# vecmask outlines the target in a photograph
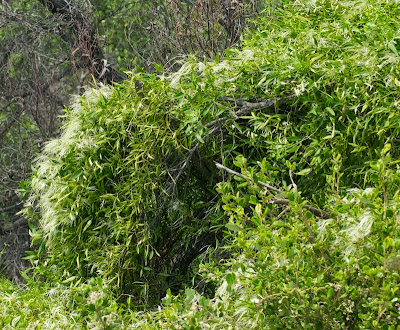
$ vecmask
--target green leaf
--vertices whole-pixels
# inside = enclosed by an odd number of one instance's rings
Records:
[[[253,195],[252,194],[249,198],[249,203],[255,205],[258,203],[258,199],[257,196]]]
[[[333,109],[329,107],[326,107],[327,112],[332,116],[335,116],[335,113]]]
[[[310,173],[312,169],[310,168],[304,168],[306,169],[302,169],[301,171],[295,173],[296,175],[300,175],[301,176],[306,175]]]
[[[233,223],[230,223],[230,222],[226,224],[226,227],[231,231],[237,232],[242,230],[242,228],[237,225]]]
[[[197,140],[201,143],[204,143],[204,140],[201,134],[202,133],[196,133],[195,136]]]
[[[78,278],[76,276],[72,276],[68,278],[61,282],[64,284],[66,284],[74,281]]]
[[[228,286],[232,287],[231,286],[236,282],[236,277],[235,273],[228,273],[225,278],[227,282]]]
[[[154,63],[154,68],[157,70],[155,71],[162,72],[164,71],[164,68],[160,65],[156,63]]]
[[[272,224],[273,227],[279,227],[279,228],[287,226],[286,225],[286,223],[280,220],[276,221],[275,220]]]
[[[394,44],[392,42],[388,44],[389,49],[396,55],[398,56],[399,55],[397,50]]]
[[[333,297],[334,295],[334,289],[333,288],[329,288],[327,294],[327,298],[329,299]]]

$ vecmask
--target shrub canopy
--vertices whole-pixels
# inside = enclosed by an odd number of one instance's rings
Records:
[[[207,284],[203,297],[188,288],[181,299],[168,292],[164,301],[165,309],[152,313],[146,321],[169,327],[189,322],[194,326],[226,324],[254,327],[346,327],[395,326],[398,321],[397,291],[399,287],[398,249],[400,245],[398,190],[400,59],[400,11],[398,1],[300,1],[288,3],[268,17],[257,21],[258,28],[248,32],[239,48],[226,50],[226,57],[204,63],[188,58],[176,74],[149,75],[139,70],[131,73],[131,79],[114,86],[91,89],[67,110],[62,136],[48,143],[38,160],[32,186],[40,213],[39,220],[49,264],[65,272],[63,276],[84,279],[100,275],[119,293],[133,295],[136,304],[157,302],[169,286],[176,290],[191,268],[203,272]],[[143,325],[144,320],[135,314],[130,321]],[[216,241],[223,242],[225,249],[215,248]]]

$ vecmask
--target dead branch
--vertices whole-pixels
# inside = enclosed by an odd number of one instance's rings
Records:
[[[321,210],[315,207],[309,205],[305,205],[304,208],[308,210],[314,214],[316,216],[323,219],[327,219],[331,218],[331,213],[326,211]],[[249,178],[244,175],[226,167],[221,164],[214,162],[217,168],[238,177],[251,181],[251,178]],[[275,198],[269,198],[268,203],[272,204],[285,205],[289,205],[290,202],[289,199],[273,197]],[[271,190],[277,193],[282,194],[282,193],[283,192],[278,189],[273,187],[266,183],[261,181],[254,182],[261,186],[262,186],[268,190]]]
[[[251,179],[240,173],[230,169],[226,167],[219,163],[215,162],[214,163],[217,168],[241,178],[248,180],[252,180]],[[266,183],[261,181],[257,181],[256,183],[264,187],[269,190],[271,190],[279,194],[282,194],[282,191]]]
[[[2,143],[6,135],[16,122],[17,122],[24,112],[24,108],[20,106],[13,112],[12,112],[10,116],[7,116],[5,121],[0,129],[0,148],[2,145]],[[42,93],[46,92],[53,84],[59,81],[64,77],[69,74],[72,70],[71,66],[67,66],[63,71],[56,75],[48,82],[41,87]],[[14,104],[19,99],[24,99],[35,94],[37,91],[28,91],[11,97],[11,101],[0,109],[0,111],[3,111]],[[39,127],[39,123],[38,124]]]
[[[294,98],[297,95],[293,94],[288,96],[277,99],[268,99],[257,102],[249,102],[240,98],[222,97],[221,96],[221,100],[228,102],[235,105],[235,107],[239,109],[234,113],[237,117],[249,114],[250,113],[255,110],[263,110],[269,108],[273,106],[277,106],[290,100]]]
[[[113,82],[119,82],[127,78],[126,74],[117,70],[108,61],[104,55],[100,42],[100,38],[97,33],[96,28],[92,23],[92,19],[81,7],[66,0],[39,0],[42,5],[53,14],[61,18],[68,26],[74,38],[62,33],[61,38],[74,49],[71,55],[79,57],[79,61],[85,63],[89,70],[97,80],[110,84]],[[77,40],[72,44],[72,40]]]
[[[0,227],[0,235],[3,235],[7,233],[11,232],[17,228],[28,223],[26,219],[22,217],[17,220],[13,222],[13,223],[3,227]]]
[[[15,209],[19,206],[23,204],[23,202],[19,202],[19,203],[3,208],[0,209],[0,213],[3,212],[5,212]]]
[[[309,205],[305,205],[304,208],[311,212],[316,216],[323,219],[328,219],[332,217],[331,213],[317,208]],[[273,204],[284,205],[288,205],[290,201],[288,199],[278,198],[272,198],[268,200],[268,203]]]

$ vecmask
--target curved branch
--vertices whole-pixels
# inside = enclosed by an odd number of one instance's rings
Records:
[[[327,219],[331,218],[331,213],[317,208],[309,205],[306,205],[303,207],[311,212],[316,216],[323,219]],[[214,162],[218,169],[222,170],[233,175],[247,180],[252,180],[240,173],[226,167],[221,164]],[[275,197],[268,200],[268,203],[272,204],[285,205],[289,205],[290,202],[289,199]],[[266,183],[261,181],[257,181],[256,184],[260,185],[269,190],[271,190],[277,193],[281,194],[283,192],[278,189]]]
[[[249,180],[249,178],[244,175],[240,173],[230,169],[216,162],[214,162],[217,168],[222,170],[233,175],[244,179]],[[282,194],[282,191],[266,183],[261,181],[259,181],[255,182],[259,185],[260,185],[269,190],[271,190],[279,194]]]

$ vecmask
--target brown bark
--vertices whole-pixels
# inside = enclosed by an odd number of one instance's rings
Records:
[[[93,25],[90,13],[86,13],[77,5],[64,0],[38,0],[54,15],[58,15],[62,21],[68,24],[72,37],[64,33],[60,35],[73,49],[72,54],[75,59],[89,70],[97,80],[107,84],[124,80],[127,76],[123,73],[117,70],[109,63],[104,55],[101,45],[100,38],[97,33],[96,27]]]

